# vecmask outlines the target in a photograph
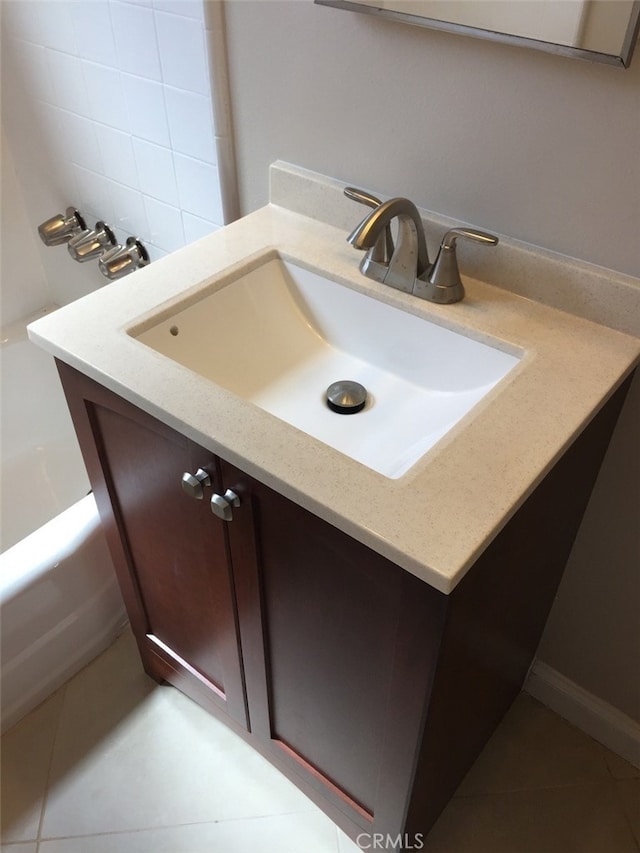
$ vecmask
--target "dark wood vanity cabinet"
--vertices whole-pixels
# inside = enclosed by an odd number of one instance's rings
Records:
[[[291,777],[301,778],[342,826],[346,820],[366,832],[375,824],[400,831],[426,704],[432,681],[446,610],[446,597],[335,528],[223,462],[223,478],[241,498],[243,509],[229,526],[251,728],[264,753]]]
[[[451,594],[444,595],[358,542],[62,363],[59,368],[144,665],[153,678],[170,682],[219,715],[312,798],[354,839],[361,833],[382,833],[386,839],[404,838],[407,848],[426,834],[519,691],[533,657],[626,389],[618,391],[530,496]],[[182,473],[205,469],[213,481],[201,501],[190,498],[181,490]],[[212,491],[222,494],[231,488],[241,500],[229,524],[212,514],[209,503]]]
[[[146,671],[156,679],[170,681],[207,707],[222,709],[246,729],[248,722],[237,629],[237,613],[224,523],[215,523],[207,499],[190,499],[181,489],[182,473],[206,469],[215,485],[220,482],[219,464],[216,457],[106,389],[63,365],[59,365],[67,398],[127,608]]]

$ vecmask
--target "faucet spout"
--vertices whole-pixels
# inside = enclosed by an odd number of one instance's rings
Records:
[[[405,292],[411,293],[416,279],[428,271],[430,266],[423,225],[418,209],[408,198],[393,198],[375,208],[346,239],[357,249],[366,250],[372,248],[393,219],[398,218],[398,232],[394,251],[389,263],[383,282]]]

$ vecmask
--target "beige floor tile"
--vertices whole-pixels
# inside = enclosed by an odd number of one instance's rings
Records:
[[[122,725],[126,726],[129,719],[138,713],[157,685],[143,670],[132,633],[127,629],[113,645],[67,683],[54,760],[54,771],[58,779],[70,769],[108,747]]]
[[[68,684],[52,763],[51,780],[42,828],[43,838],[50,838],[136,830],[175,825],[309,811],[316,807],[264,759],[225,726],[172,687],[160,687],[143,675],[127,636]]]
[[[133,833],[113,834],[79,838],[54,840],[41,843],[39,853],[338,853],[338,842],[334,825],[320,813],[310,813],[238,820],[150,830]]]
[[[458,789],[457,794],[466,796],[537,788],[603,782],[611,778],[601,746],[526,694],[521,693]]]
[[[625,779],[616,781],[616,787],[624,809],[632,829],[634,836],[640,847],[640,779]]]
[[[362,846],[359,846],[350,839],[342,830],[338,829],[339,853],[360,853]],[[368,839],[363,839],[364,844],[368,844]]]
[[[104,654],[3,738],[3,853],[83,853],[357,853],[358,848],[271,766],[223,725],[173,688],[158,686],[143,673],[132,636],[128,631]],[[521,695],[425,842],[425,851],[440,853],[636,853],[640,850],[640,777],[639,772],[527,696]],[[9,843],[36,838],[47,773],[52,778],[46,800],[42,842]]]
[[[2,761],[1,768],[2,790],[1,797],[2,831],[1,837],[3,844],[36,839],[41,815],[43,800],[64,691],[64,687],[2,736]]]
[[[425,853],[637,853],[638,848],[613,786],[611,782],[560,788],[550,788],[472,797],[458,797],[451,801],[427,838],[424,848]]]

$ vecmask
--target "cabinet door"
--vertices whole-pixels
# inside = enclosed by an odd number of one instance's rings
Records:
[[[147,671],[159,680],[166,679],[207,707],[222,709],[247,728],[247,716],[240,661],[236,610],[224,522],[212,515],[209,500],[212,488],[205,488],[201,501],[188,496],[181,487],[182,473],[207,470],[214,490],[219,483],[218,461],[211,453],[65,365],[59,365],[60,372],[108,538],[128,612]]]
[[[241,496],[241,505],[229,527],[240,618],[246,684],[252,732],[271,761],[318,796],[313,798],[351,835],[384,827],[384,832],[401,832],[426,703],[429,694],[446,604],[445,597],[327,523],[223,462],[223,482]]]

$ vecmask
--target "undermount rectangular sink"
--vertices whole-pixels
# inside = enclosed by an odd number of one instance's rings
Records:
[[[389,305],[271,254],[262,264],[232,279],[224,286],[185,307],[159,308],[156,317],[128,331],[138,341],[387,477],[400,478],[457,423],[519,362],[519,357]],[[326,402],[327,387],[338,380],[355,380],[367,389],[367,402],[360,413],[345,415],[330,410]]]

